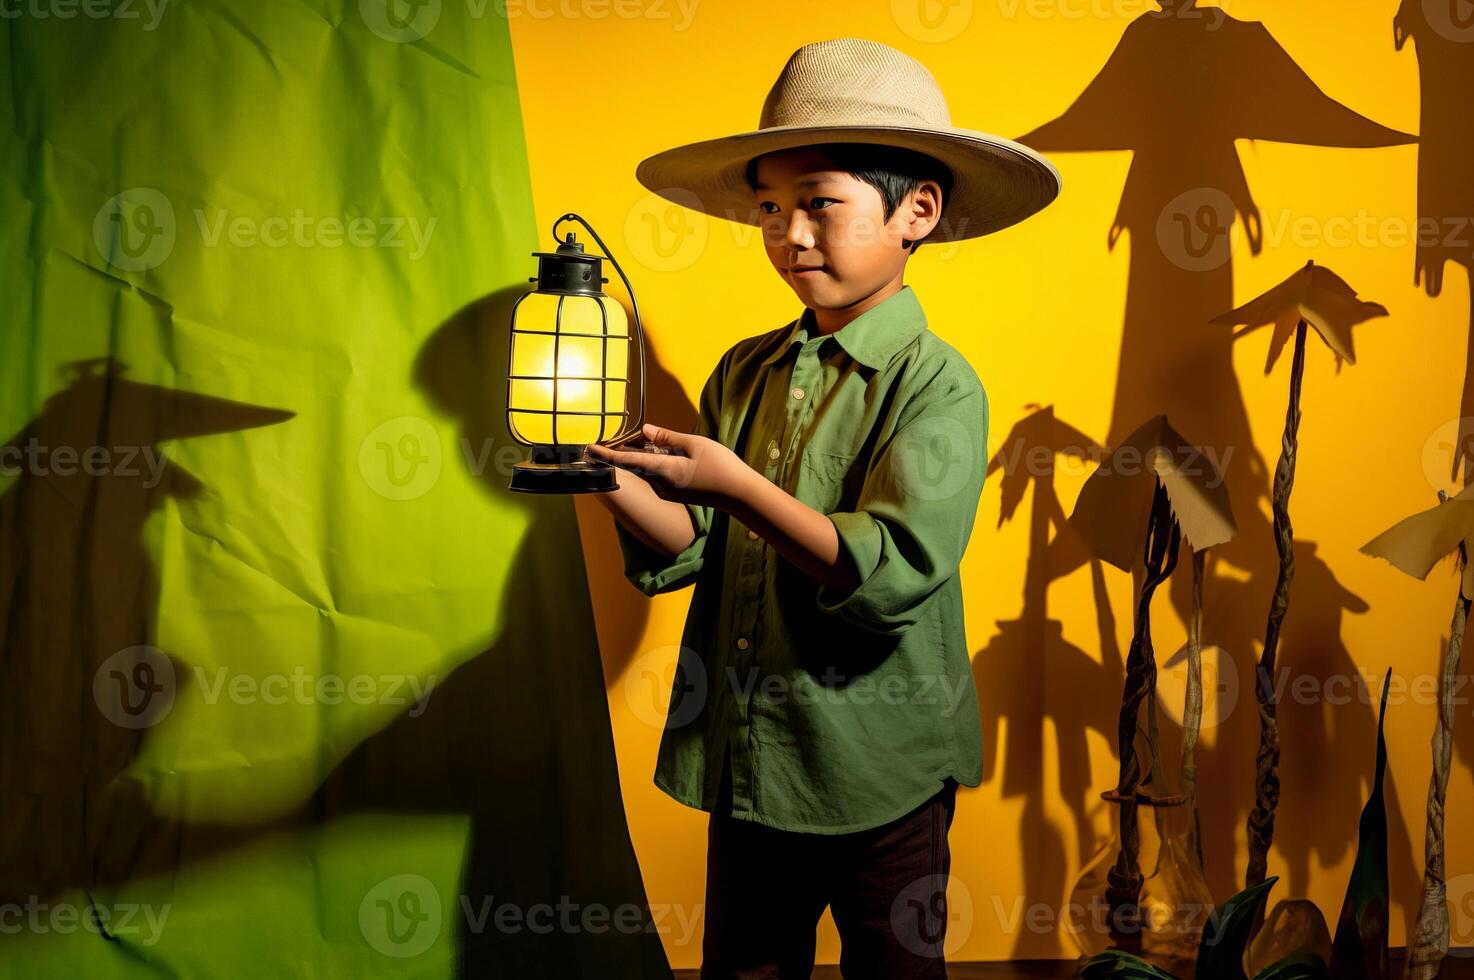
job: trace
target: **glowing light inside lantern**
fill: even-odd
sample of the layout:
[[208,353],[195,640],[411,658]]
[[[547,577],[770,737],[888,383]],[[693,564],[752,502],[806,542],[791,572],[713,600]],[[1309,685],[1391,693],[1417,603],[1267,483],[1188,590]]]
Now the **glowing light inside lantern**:
[[522,298],[514,313],[509,396],[509,427],[514,438],[527,445],[583,445],[615,437],[624,423],[630,355],[628,322],[623,307],[606,295],[563,295],[533,291]]

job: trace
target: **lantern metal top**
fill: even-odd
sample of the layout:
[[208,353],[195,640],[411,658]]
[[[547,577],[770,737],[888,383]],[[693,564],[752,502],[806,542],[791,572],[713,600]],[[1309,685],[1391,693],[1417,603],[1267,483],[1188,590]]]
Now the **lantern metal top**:
[[609,280],[601,275],[603,256],[587,253],[582,243],[577,241],[574,232],[570,231],[554,252],[531,252],[539,261],[538,275],[528,280],[537,283],[537,291],[562,295],[602,295],[601,286]]

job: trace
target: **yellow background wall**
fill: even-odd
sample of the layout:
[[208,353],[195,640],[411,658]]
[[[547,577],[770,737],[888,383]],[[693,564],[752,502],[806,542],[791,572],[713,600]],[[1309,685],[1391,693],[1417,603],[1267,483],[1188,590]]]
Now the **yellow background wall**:
[[[676,0],[514,0],[509,11],[540,228],[570,209],[592,220],[634,278],[652,345],[652,422],[688,425],[694,396],[721,353],[740,338],[777,327],[798,314],[798,302],[769,266],[753,229],[685,213],[649,196],[633,177],[638,160],[669,146],[755,127],[763,98],[789,53],[807,41],[849,35],[884,41],[922,60],[942,84],[956,124],[1016,137],[1059,115],[1105,63],[1129,22],[1152,6],[1139,0],[916,0],[794,3]],[[1409,688],[1388,710],[1394,945],[1403,944],[1416,904],[1434,703],[1417,693],[1436,673],[1456,586],[1445,565],[1420,584],[1356,549],[1397,519],[1433,504],[1462,387],[1469,313],[1468,283],[1455,265],[1436,301],[1413,286],[1413,244],[1386,219],[1415,219],[1417,148],[1340,149],[1240,140],[1238,153],[1267,228],[1283,231],[1254,256],[1238,235],[1233,256],[1235,304],[1259,294],[1313,256],[1392,313],[1357,330],[1358,364],[1336,371],[1329,351],[1312,337],[1304,385],[1301,455],[1292,507],[1296,532],[1366,610],[1338,617],[1293,604],[1280,663],[1313,674],[1341,647],[1376,695],[1388,665]],[[1108,436],[1132,241],[1106,248],[1130,153],[1051,153],[1065,181],[1061,199],[1032,221],[981,240],[921,249],[906,272],[936,331],[968,355],[989,393],[993,451],[1034,405],[1053,405],[1058,416],[1098,441]],[[1079,870],[1110,838],[1113,816],[1097,795],[1116,782],[1114,736],[1079,729],[1082,714],[1113,719],[1121,688],[1072,670],[977,664],[984,712],[1038,723],[997,722],[985,785],[961,792],[953,830],[953,959],[1071,956],[1077,951],[1053,922]],[[645,600],[622,579],[609,516],[595,501],[578,500],[631,833],[674,966],[698,965],[707,816],[667,799],[650,780],[689,591]],[[1288,873],[1271,898],[1311,897],[1334,926],[1352,860],[1358,813],[1371,777],[1375,704],[1303,707],[1284,741],[1286,773],[1278,827],[1297,849],[1292,862],[1276,848],[1269,873]],[[1395,0],[1236,0],[1227,8],[1238,20],[1259,20],[1329,96],[1383,124],[1416,133],[1419,113],[1418,60],[1391,44]],[[1259,644],[1231,660],[1222,722],[1203,731],[1207,865],[1218,902],[1242,880],[1256,731],[1250,669]],[[963,571],[970,645],[981,652],[1020,611],[1028,542],[1028,500],[1000,527],[1000,478],[989,477]],[[1257,450],[1273,469],[1284,413],[1290,352],[1266,378],[1264,331],[1236,345],[1235,362]],[[1474,895],[1474,797],[1470,768],[1474,727],[1466,696],[1449,803],[1449,871],[1456,900]],[[1068,642],[1102,660],[1089,565],[1051,584],[1048,609]],[[1089,746],[1090,784],[1082,819],[1061,796],[1057,736],[1066,729]],[[1130,642],[1130,576],[1108,567],[1103,574],[1121,656]],[[1156,606],[1157,653],[1164,662],[1185,636],[1180,619],[1165,600]],[[1378,221],[1371,245],[1337,244],[1329,229],[1360,214]],[[1055,490],[1068,512],[1089,467],[1061,463]],[[1245,606],[1249,633],[1261,635],[1273,572]],[[1163,669],[1164,718],[1181,708],[1183,672]],[[839,944],[826,916],[818,960],[835,963]],[[1455,943],[1472,941],[1468,906],[1455,910]],[[1294,734],[1323,731],[1317,746]]]

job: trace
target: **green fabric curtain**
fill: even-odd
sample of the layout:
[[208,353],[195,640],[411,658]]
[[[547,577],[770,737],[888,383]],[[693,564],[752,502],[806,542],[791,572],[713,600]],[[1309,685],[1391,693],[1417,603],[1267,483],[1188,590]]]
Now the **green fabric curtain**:
[[4,0],[0,147],[0,291],[4,312],[0,401],[0,976],[657,976],[669,973],[627,835],[577,525],[568,498],[530,498],[505,491],[517,448],[504,429],[507,312],[538,248],[507,21],[491,5],[424,0]]

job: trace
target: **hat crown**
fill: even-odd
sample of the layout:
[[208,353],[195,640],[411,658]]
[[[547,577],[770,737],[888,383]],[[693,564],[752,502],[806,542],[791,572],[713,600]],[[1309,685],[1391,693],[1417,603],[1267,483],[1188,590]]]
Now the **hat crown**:
[[862,39],[842,38],[808,44],[793,52],[767,96],[760,115],[759,129],[793,126],[895,126],[934,129],[951,129],[950,111],[939,86],[924,64],[887,45]]

